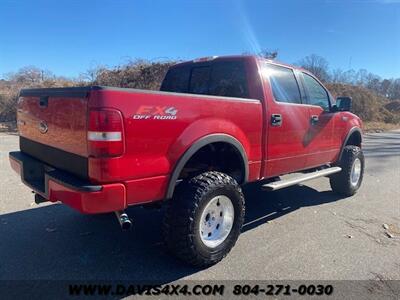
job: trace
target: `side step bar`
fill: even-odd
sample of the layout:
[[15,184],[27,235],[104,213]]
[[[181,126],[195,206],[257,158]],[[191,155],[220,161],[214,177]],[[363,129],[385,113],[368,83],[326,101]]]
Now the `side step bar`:
[[294,185],[310,180],[320,177],[327,176],[336,173],[340,172],[342,169],[339,167],[331,167],[325,169],[313,172],[312,173],[302,174],[296,177],[273,182],[263,185],[262,188],[266,190],[273,191],[288,187]]

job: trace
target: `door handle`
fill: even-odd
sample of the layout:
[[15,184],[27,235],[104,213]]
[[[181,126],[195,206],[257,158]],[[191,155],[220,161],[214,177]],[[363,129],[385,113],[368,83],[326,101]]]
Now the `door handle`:
[[319,118],[317,115],[312,115],[310,121],[311,121],[311,125],[315,125],[317,122],[318,124]]
[[282,124],[282,119],[283,119],[281,114],[272,114],[271,117],[271,125],[274,126],[281,126]]
[[42,96],[44,97],[40,97],[39,104],[40,107],[48,107],[48,97],[46,96]]

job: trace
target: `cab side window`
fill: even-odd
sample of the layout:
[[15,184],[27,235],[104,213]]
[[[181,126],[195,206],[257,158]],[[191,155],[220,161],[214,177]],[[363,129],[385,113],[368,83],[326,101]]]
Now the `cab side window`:
[[309,75],[305,73],[303,73],[304,83],[308,96],[308,103],[312,105],[320,106],[324,111],[329,111],[330,109],[329,98],[327,91],[323,88],[319,82]]
[[265,64],[263,72],[269,80],[275,101],[280,102],[301,104],[301,97],[298,84],[294,74],[293,70],[285,67],[269,64]]

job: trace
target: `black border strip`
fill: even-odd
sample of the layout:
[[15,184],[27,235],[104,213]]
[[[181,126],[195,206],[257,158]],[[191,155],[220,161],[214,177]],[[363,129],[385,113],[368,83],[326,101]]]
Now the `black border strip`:
[[219,142],[223,142],[231,144],[238,151],[242,158],[242,161],[244,173],[244,177],[240,183],[241,184],[247,183],[249,174],[249,166],[247,156],[245,151],[241,143],[236,139],[226,134],[213,134],[201,138],[194,143],[181,157],[175,166],[170,178],[168,185],[167,193],[165,198],[168,199],[172,198],[177,181],[180,174],[185,165],[189,160],[198,150],[207,145],[212,143]]
[[69,152],[44,144],[35,141],[24,137],[20,135],[20,150],[25,154],[29,155],[34,158],[52,167],[71,174],[83,180],[87,180],[89,176],[88,175],[88,158],[86,157]]
[[159,91],[138,89],[128,88],[124,88],[104,86],[88,86],[84,87],[78,87],[56,88],[23,89],[20,92],[19,97],[61,97],[82,98],[86,98],[91,91],[105,90],[103,91],[116,91],[137,94],[167,95],[170,95],[182,97],[190,97],[208,100],[213,100],[215,99],[229,101],[251,102],[258,103],[260,102],[260,100],[247,98],[241,98],[220,96],[208,95],[193,94],[187,93],[179,93]]
[[103,190],[101,185],[92,185],[89,183],[79,179],[78,178],[67,173],[59,170],[54,169],[50,171],[45,171],[44,176],[44,184],[45,188],[44,192],[40,187],[34,185],[30,182],[25,179],[24,172],[24,164],[33,163],[44,165],[46,165],[41,162],[20,151],[9,152],[9,157],[15,161],[20,165],[20,174],[22,182],[26,185],[30,187],[37,192],[44,195],[48,199],[49,195],[48,192],[48,182],[50,179],[66,187],[76,191],[85,192],[95,192]]
[[48,88],[26,89],[21,89],[19,96],[22,97],[64,97],[79,98],[83,98],[87,97],[89,92],[98,88],[94,86],[89,86],[85,87],[76,87],[54,88]]
[[346,147],[347,143],[351,136],[357,132],[359,135],[360,133],[360,139],[361,145],[363,140],[363,135],[361,129],[357,127],[352,127],[347,134],[341,147],[340,152],[338,158],[338,162],[340,162],[343,154],[344,148]]

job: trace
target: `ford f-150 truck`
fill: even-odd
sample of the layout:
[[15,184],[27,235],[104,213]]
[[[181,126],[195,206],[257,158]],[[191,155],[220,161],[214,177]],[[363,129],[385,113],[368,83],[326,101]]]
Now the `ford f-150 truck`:
[[9,153],[11,167],[21,175],[21,180],[34,191],[36,203],[59,201],[83,213],[98,213],[115,212],[123,228],[130,228],[131,222],[125,211],[128,206],[166,203],[164,231],[166,245],[176,256],[193,265],[206,266],[220,261],[231,249],[238,239],[244,219],[245,200],[240,186],[250,182],[262,181],[262,188],[272,191],[322,176],[328,176],[333,191],[348,196],[353,195],[359,188],[363,178],[364,158],[361,148],[362,138],[362,121],[350,111],[352,98],[342,97],[335,99],[318,79],[306,70],[254,56],[227,56],[204,58],[177,64],[169,69],[159,91],[151,91],[97,86],[68,88],[26,89],[21,91],[18,103],[17,116],[21,151]]

